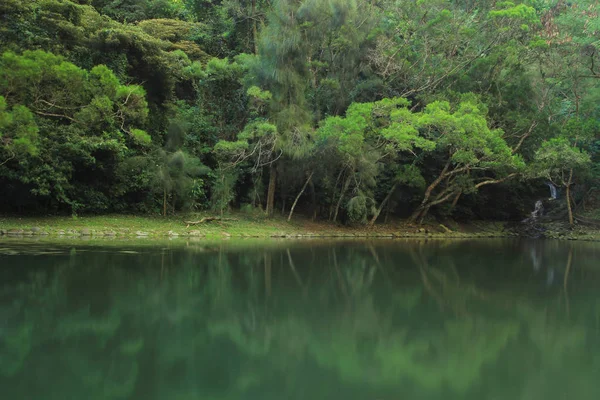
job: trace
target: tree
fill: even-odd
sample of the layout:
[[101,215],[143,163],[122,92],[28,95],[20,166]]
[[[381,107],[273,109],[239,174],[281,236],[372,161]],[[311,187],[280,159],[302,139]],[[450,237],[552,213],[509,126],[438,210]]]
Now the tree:
[[473,94],[465,94],[459,103],[453,106],[446,101],[437,101],[427,105],[424,110],[422,122],[425,129],[425,137],[436,142],[434,155],[438,159],[431,164],[437,166],[432,171],[432,179],[428,181],[422,200],[411,216],[409,221],[418,222],[423,220],[431,207],[444,203],[461,193],[476,191],[483,186],[500,183],[518,175],[525,165],[520,156],[514,153],[505,140],[503,131],[490,128],[486,119],[487,109]]
[[593,121],[579,121],[573,118],[568,124],[560,135],[543,143],[536,153],[535,158],[534,171],[541,176],[566,189],[566,201],[568,212],[569,223],[572,227],[574,223],[571,189],[578,175],[584,174],[586,169],[588,169],[591,161],[589,153],[582,148],[587,143],[589,143],[597,128],[597,124]]
[[412,2],[390,0],[383,3],[386,17],[380,20],[382,34],[378,35],[375,49],[370,52],[370,59],[377,74],[383,79],[386,86],[391,86],[402,96],[427,95],[450,88],[459,80],[468,75],[470,68],[490,58],[496,62],[496,70],[502,63],[504,59],[495,57],[497,53],[520,42],[526,42],[534,27],[539,24],[539,19],[534,8],[524,4],[515,4],[511,2],[483,2],[472,8],[458,7],[448,0],[435,0]]
[[92,0],[91,4],[103,14],[122,22],[134,22],[148,19],[182,17],[184,16],[184,8],[180,1],[166,0]]
[[[333,154],[338,163],[339,178],[336,184],[341,185],[331,219],[336,222],[342,201],[348,190],[352,188],[353,197],[348,202],[351,219],[356,221],[365,220],[369,213],[367,204],[375,205],[371,193],[376,184],[382,165],[389,167],[402,161],[402,155],[411,155],[418,151],[429,151],[433,149],[433,143],[418,134],[420,114],[411,112],[408,108],[409,102],[402,98],[380,100],[374,103],[355,103],[350,106],[345,117],[330,117],[323,121],[316,135],[322,154],[329,158]],[[397,178],[392,184],[392,193],[402,180],[409,185],[420,180],[415,176],[408,180],[412,166],[400,167]],[[379,208],[374,210],[374,222],[387,200],[383,200]],[[334,201],[337,187],[334,187]]]
[[[145,91],[137,85],[122,85],[113,73],[104,66],[97,66],[89,71],[80,68],[55,55],[41,51],[25,51],[22,56],[8,51],[0,56],[0,93],[3,97],[3,108],[11,107],[13,124],[19,120],[18,126],[5,139],[11,146],[4,148],[9,152],[17,146],[25,157],[17,164],[10,164],[10,170],[3,175],[4,182],[20,182],[28,187],[31,194],[48,198],[59,206],[68,205],[74,214],[79,210],[109,208],[112,185],[119,164],[125,157],[127,153],[142,150],[151,144],[151,138],[143,129],[148,113]],[[36,146],[36,134],[39,142]]]
[[[269,112],[270,120],[276,125],[281,138],[283,157],[293,162],[304,159],[310,154],[310,135],[324,110],[328,108],[334,113],[341,113],[350,102],[351,88],[349,82],[353,85],[361,71],[359,51],[361,44],[365,42],[370,29],[371,9],[370,3],[364,2],[329,0],[310,1],[282,0],[275,3],[268,17],[268,24],[261,32],[257,58],[250,69],[250,73],[256,85],[272,93]],[[266,211],[269,216],[273,214],[277,177],[277,167],[274,161],[269,167],[269,180]],[[331,107],[330,101],[337,102],[340,106]],[[326,100],[322,97],[327,91],[331,94]],[[335,90],[332,94],[329,89]]]
[[185,209],[192,209],[198,206],[197,202],[198,198],[204,191],[203,178],[209,173],[209,169],[201,163],[200,159],[189,155],[184,149],[184,141],[189,129],[184,122],[174,118],[170,123],[166,135],[167,140],[163,149],[158,150],[154,156],[155,167],[154,172],[156,182],[155,187],[159,188],[162,195],[162,210],[163,216],[167,216],[167,205],[170,200],[174,214],[178,203]]
[[[594,144],[594,140],[598,130],[596,122],[600,116],[597,106],[600,83],[597,66],[600,62],[598,50],[598,1],[589,1],[569,3],[560,2],[554,7],[544,10],[544,37],[546,46],[538,54],[539,68],[543,75],[543,81],[552,95],[549,101],[552,111],[549,119],[553,125],[555,133],[552,141],[544,144],[536,155],[540,163],[544,165],[545,174],[553,176],[568,191],[567,202],[570,225],[574,224],[572,205],[572,190],[574,180],[582,183],[581,188],[586,186],[593,188],[595,184],[594,176],[590,172],[593,164],[585,159],[597,156]],[[562,172],[562,168],[570,165],[574,167]],[[552,161],[557,163],[551,168]],[[565,159],[560,158],[561,153]]]
[[[422,221],[431,207],[444,203],[460,193],[474,191],[483,186],[504,181],[515,176],[523,164],[519,156],[515,155],[505,142],[502,131],[489,129],[486,118],[486,109],[473,94],[464,95],[458,104],[452,105],[446,101],[437,101],[427,105],[423,111],[417,112],[409,110],[410,103],[404,98],[388,99],[373,103],[353,104],[348,110],[345,118],[331,117],[325,120],[318,132],[318,140],[333,146],[342,166],[340,176],[345,175],[333,216],[334,221],[343,197],[353,181],[356,195],[349,203],[353,214],[363,219],[367,214],[372,214],[371,225],[375,222],[383,207],[400,184],[416,187],[426,187],[421,201],[411,217],[412,222]],[[380,171],[378,163],[394,171],[394,177],[388,184],[390,189],[372,213],[367,210],[367,202],[374,203],[369,193],[375,185]]]
[[258,174],[265,165],[269,165],[281,155],[278,131],[276,126],[263,117],[265,105],[271,98],[271,92],[261,90],[254,85],[247,91],[250,101],[250,114],[253,118],[237,136],[235,141],[220,140],[213,149],[217,159],[217,189],[213,194],[213,202],[222,213],[233,199],[232,188],[238,175],[239,168],[244,164],[248,165],[252,175]]
[[8,110],[8,106],[4,97],[0,95],[0,155],[0,166],[5,164],[14,159],[18,159],[23,156],[31,156],[35,155],[39,152],[38,145],[38,133],[39,129],[30,110],[27,107],[20,105],[13,106],[12,110]]

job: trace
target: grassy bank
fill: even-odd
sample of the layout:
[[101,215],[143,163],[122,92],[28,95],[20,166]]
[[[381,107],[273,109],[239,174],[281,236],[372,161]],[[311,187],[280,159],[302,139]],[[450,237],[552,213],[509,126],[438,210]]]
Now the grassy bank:
[[199,224],[187,224],[186,221],[197,221],[203,219],[203,215],[168,217],[151,217],[116,215],[117,216],[52,217],[34,218],[0,217],[0,233],[7,236],[87,236],[113,238],[126,237],[152,238],[185,236],[215,238],[228,237],[503,237],[512,235],[505,229],[503,224],[486,222],[459,225],[454,223],[440,224],[432,224],[420,226],[409,225],[401,221],[376,226],[371,228],[363,226],[348,227],[324,222],[314,222],[309,220],[297,219],[289,223],[281,218],[268,219],[260,215],[237,214],[228,216],[227,220],[210,221]]
[[[127,238],[149,238],[192,237],[213,239],[234,237],[241,238],[255,237],[259,238],[306,237],[442,237],[448,238],[491,237],[513,237],[517,235],[503,223],[484,221],[474,221],[467,224],[461,224],[449,221],[444,224],[432,223],[419,226],[408,224],[403,221],[395,221],[388,224],[379,224],[374,227],[358,226],[345,226],[324,222],[315,222],[304,219],[296,219],[289,223],[284,219],[279,217],[268,219],[261,215],[234,214],[227,216],[226,220],[207,221],[200,224],[187,224],[186,221],[198,221],[207,215],[186,215],[171,217],[155,217],[119,215],[71,217],[0,217],[0,234],[6,237],[33,236],[89,237],[110,239]],[[600,240],[600,229],[596,227],[578,226],[571,230],[564,223],[545,224],[545,237],[570,240]]]

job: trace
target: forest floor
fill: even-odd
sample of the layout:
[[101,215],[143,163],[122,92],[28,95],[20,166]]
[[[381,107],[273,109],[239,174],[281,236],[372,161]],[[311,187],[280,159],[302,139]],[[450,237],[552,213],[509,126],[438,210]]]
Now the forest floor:
[[[516,224],[488,221],[472,221],[468,223],[460,223],[448,220],[441,223],[429,223],[418,226],[399,220],[370,227],[362,225],[350,226],[339,225],[324,221],[315,222],[308,219],[296,218],[289,223],[282,217],[267,218],[262,215],[236,214],[228,215],[222,220],[208,220],[194,225],[187,222],[198,222],[209,215],[187,215],[163,217],[134,216],[120,215],[67,217],[0,217],[0,236],[46,236],[87,237],[113,239],[118,238],[162,238],[166,237],[247,238],[253,237],[264,238],[343,237],[393,237],[464,238],[487,237],[512,237],[519,236],[512,227]],[[600,240],[600,228],[578,226],[571,230],[564,223],[544,224],[546,230],[545,237],[572,240]]]

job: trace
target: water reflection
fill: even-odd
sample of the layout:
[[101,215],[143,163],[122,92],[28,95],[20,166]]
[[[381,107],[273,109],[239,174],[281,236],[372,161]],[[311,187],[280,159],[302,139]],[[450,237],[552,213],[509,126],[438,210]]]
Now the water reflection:
[[[560,242],[432,241],[319,242],[315,241],[257,245],[249,241],[181,246],[167,244],[146,248],[94,248],[79,244],[70,247],[10,246],[0,252],[0,380],[5,398],[58,399],[241,399],[530,399],[600,399],[600,307],[598,245]],[[555,271],[549,285],[548,271]]]

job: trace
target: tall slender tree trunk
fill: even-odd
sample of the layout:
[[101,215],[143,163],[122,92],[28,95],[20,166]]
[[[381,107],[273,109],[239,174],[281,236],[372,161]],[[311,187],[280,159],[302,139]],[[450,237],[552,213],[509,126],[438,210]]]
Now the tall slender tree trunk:
[[275,164],[271,164],[270,169],[270,174],[268,190],[267,199],[266,210],[266,214],[269,218],[273,216],[274,208],[274,202],[276,186],[277,172]]
[[[221,217],[223,217],[225,205],[223,201],[220,201],[220,213]],[[221,173],[221,185],[222,189],[224,186],[224,182],[225,174],[222,170]]]
[[336,193],[337,195],[337,187],[340,180],[345,169],[343,168],[341,169],[339,173],[335,183],[333,193],[331,199],[329,213],[329,220],[331,221],[333,217],[334,208]]
[[253,188],[252,203],[252,207],[255,208],[258,206],[256,205],[260,203],[259,191],[257,189],[257,180],[254,176],[253,181]]
[[572,228],[574,225],[574,218],[572,208],[571,196],[571,192],[570,190],[572,183],[573,171],[571,168],[568,181],[566,187],[566,197],[568,213],[569,223]]
[[336,205],[333,218],[333,220],[334,224],[337,220],[337,218],[342,201],[345,194],[350,184],[351,180],[351,176],[348,176],[341,191],[340,196]]
[[167,191],[165,186],[163,189],[163,216],[166,217],[167,211]]
[[310,181],[311,181],[314,172],[311,171],[308,177],[301,190],[296,197],[292,205],[287,221],[289,222],[291,219],[295,208],[300,197],[301,197]]
[[316,191],[314,183],[311,178],[309,182],[310,191],[311,197],[311,220],[313,221],[316,219],[317,215],[317,206]]
[[384,207],[385,206],[396,189],[398,185],[397,181],[392,187],[385,197],[382,201],[379,207],[376,211],[369,223],[370,227],[374,225],[376,221]]

